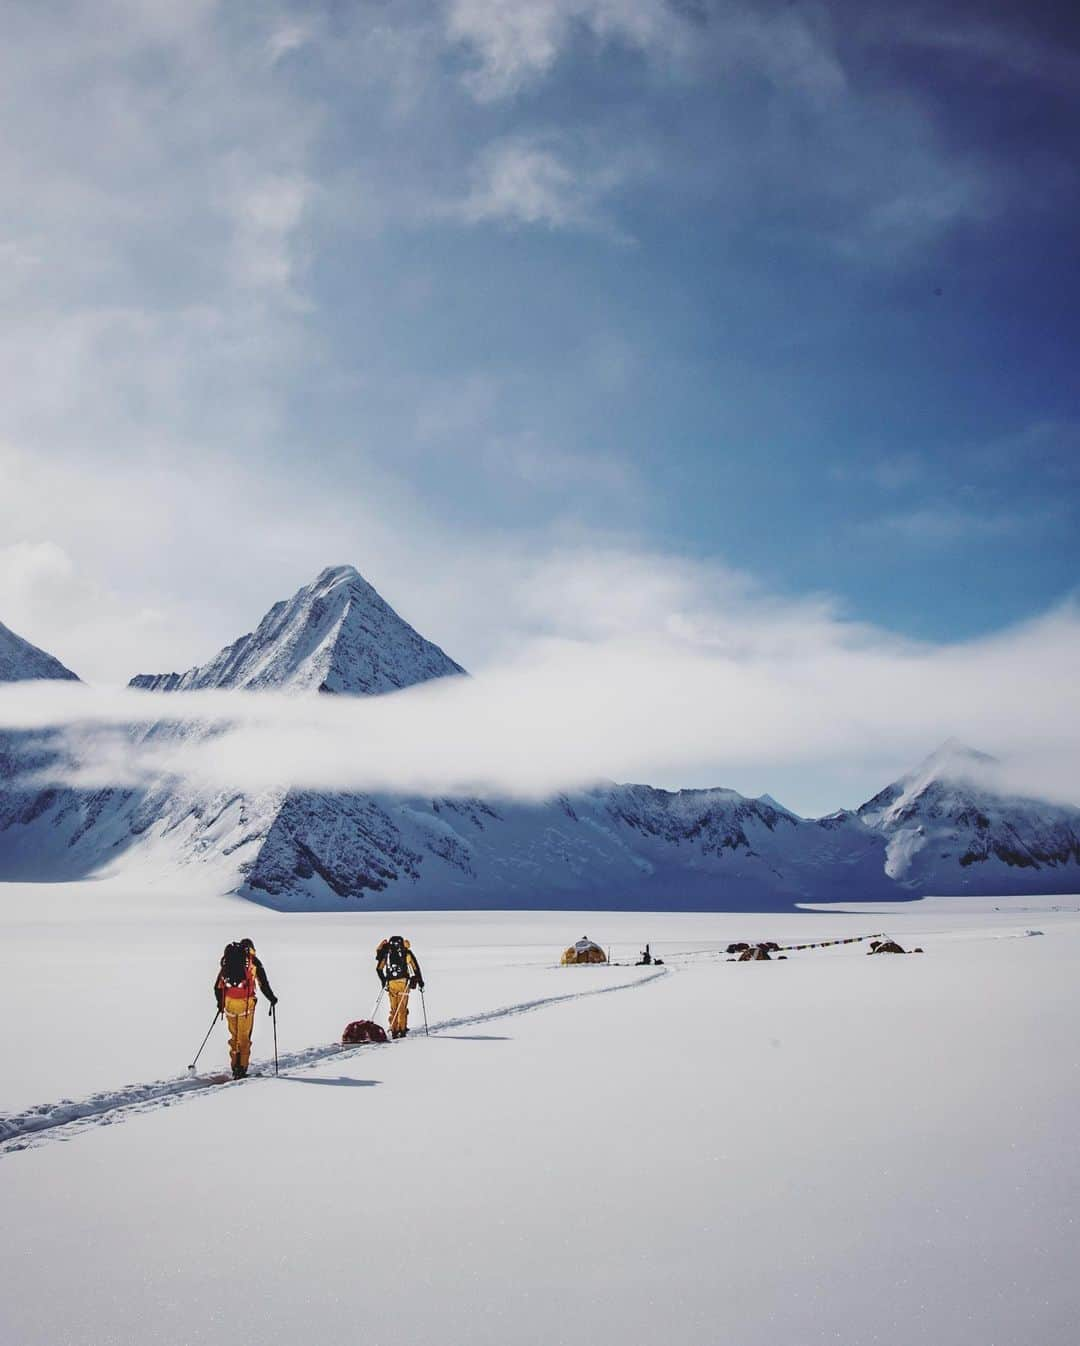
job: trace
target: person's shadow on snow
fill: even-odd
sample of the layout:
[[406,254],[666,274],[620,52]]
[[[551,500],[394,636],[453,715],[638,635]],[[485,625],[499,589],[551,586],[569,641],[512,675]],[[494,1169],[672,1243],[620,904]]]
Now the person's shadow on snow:
[[445,1040],[464,1041],[510,1041],[514,1039],[503,1035],[485,1034],[476,1034],[468,1035],[460,1034],[440,1033],[436,1035],[441,1039]]
[[359,1079],[342,1076],[333,1078],[305,1077],[287,1074],[276,1077],[280,1081],[296,1082],[312,1085],[347,1087],[373,1087],[381,1083],[381,1081],[369,1079]]

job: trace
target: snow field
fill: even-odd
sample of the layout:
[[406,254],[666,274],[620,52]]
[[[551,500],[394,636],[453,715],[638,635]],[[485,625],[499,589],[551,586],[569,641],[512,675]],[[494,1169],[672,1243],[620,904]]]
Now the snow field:
[[[594,995],[345,1056],[275,1079],[256,1079],[0,1158],[0,1201],[8,1233],[0,1270],[0,1340],[27,1346],[230,1342],[238,1333],[264,1343],[458,1344],[663,1343],[683,1337],[748,1346],[826,1342],[992,1346],[1071,1343],[1080,1303],[1076,1282],[1080,1053],[1075,1045],[1080,917],[1074,912],[999,912],[958,901],[883,912],[774,916],[418,915],[399,922],[422,958],[440,1020],[458,1006],[477,1012],[630,978],[628,969],[552,968],[561,946],[584,933],[631,952],[635,930],[669,961],[673,975],[611,995]],[[343,967],[373,946],[385,918],[267,917],[244,920],[277,980],[294,982],[298,1036],[308,1029],[298,1002],[316,998],[315,951],[338,943]],[[732,965],[693,950],[732,938],[825,939],[866,929],[925,946],[925,957],[866,957],[860,944],[793,955],[784,963]],[[157,914],[178,968],[221,928],[212,912],[191,917],[190,950],[170,909]],[[56,937],[91,945],[90,966],[101,966],[102,947],[70,920]],[[84,1005],[82,1042],[103,1026],[109,1000]],[[27,1045],[9,1039],[4,1053],[16,1064]],[[133,917],[116,908],[113,941]],[[129,1061],[150,1045],[129,1039]]]
[[[567,943],[593,928],[613,934],[613,957],[632,962],[641,946],[636,933],[654,918],[606,913],[588,914],[379,913],[282,915],[237,899],[154,896],[99,884],[35,885],[0,885],[0,1021],[8,1026],[0,1085],[0,1116],[38,1105],[176,1076],[192,1059],[215,1011],[211,988],[222,949],[229,940],[252,937],[279,998],[279,1049],[284,1054],[337,1042],[347,1021],[370,1016],[379,991],[373,953],[381,936],[399,931],[411,938],[426,976],[429,1014],[439,1020],[476,1016],[504,1006],[565,994],[569,983],[557,960]],[[199,1063],[200,1072],[227,1067],[227,1034],[217,1026]],[[264,1000],[256,1011],[253,1062],[272,1054],[272,1029]],[[718,939],[713,917],[663,918],[689,937]],[[625,969],[594,973],[605,986],[626,977]],[[411,1026],[423,1023],[419,998],[412,997]],[[591,977],[589,969],[575,969],[580,987]],[[387,1024],[385,998],[378,1017]]]

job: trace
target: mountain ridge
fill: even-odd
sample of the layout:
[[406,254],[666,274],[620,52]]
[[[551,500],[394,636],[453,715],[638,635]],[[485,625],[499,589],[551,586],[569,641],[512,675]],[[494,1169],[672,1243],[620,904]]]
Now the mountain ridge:
[[0,622],[0,683],[29,680],[57,680],[80,681],[77,675],[69,669],[58,659],[22,637]]
[[[300,790],[207,791],[166,779],[139,790],[36,790],[20,778],[51,749],[48,733],[0,751],[0,878],[96,874],[139,858],[167,872],[194,867],[219,877],[220,888],[281,909],[342,907],[661,907],[699,910],[917,896],[930,892],[1080,891],[1080,809],[995,796],[972,783],[994,760],[952,740],[857,809],[805,820],[765,794],[753,799],[726,788],[666,791],[642,784],[604,783],[533,804],[496,799],[429,798]],[[304,694],[375,695],[466,670],[407,624],[352,566],[335,566],[269,610],[254,629],[186,673],[135,675],[131,687],[158,691],[269,687]],[[164,735],[206,731],[164,725],[148,731]]]

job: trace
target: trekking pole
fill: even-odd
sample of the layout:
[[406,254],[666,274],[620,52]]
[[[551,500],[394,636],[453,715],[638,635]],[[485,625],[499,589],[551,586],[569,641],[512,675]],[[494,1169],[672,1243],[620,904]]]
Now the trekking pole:
[[276,1003],[271,1006],[271,1015],[273,1026],[274,1052],[274,1059],[275,1077],[279,1072],[277,1034],[276,1017]]
[[222,1017],[222,1011],[215,1011],[214,1017],[208,1030],[192,1063],[189,1064],[188,1070],[192,1072],[195,1070],[198,1060],[209,1038],[218,1019]]
[[423,986],[420,990],[424,1018],[425,1030],[425,1035],[430,1036],[426,1006],[426,1000]]

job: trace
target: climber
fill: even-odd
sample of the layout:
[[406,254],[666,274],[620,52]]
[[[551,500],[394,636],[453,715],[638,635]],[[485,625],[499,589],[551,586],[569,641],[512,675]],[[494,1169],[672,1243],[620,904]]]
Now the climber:
[[256,955],[253,942],[248,938],[227,945],[221,959],[219,972],[213,987],[219,1013],[226,1015],[229,1031],[230,1061],[234,1079],[243,1078],[247,1072],[250,1055],[256,1000],[256,982],[266,997],[273,1015],[278,999],[270,987],[264,967]]
[[390,1005],[390,1017],[389,1024],[392,1038],[405,1037],[408,1032],[408,1002],[410,989],[418,989],[423,992],[425,985],[420,966],[410,947],[409,941],[398,935],[380,941],[376,951],[376,970],[382,984],[388,993]]

